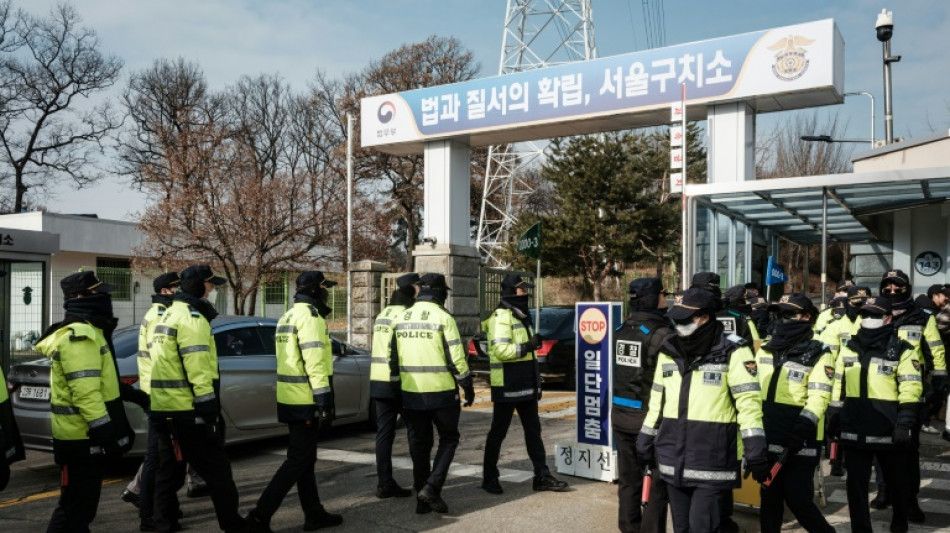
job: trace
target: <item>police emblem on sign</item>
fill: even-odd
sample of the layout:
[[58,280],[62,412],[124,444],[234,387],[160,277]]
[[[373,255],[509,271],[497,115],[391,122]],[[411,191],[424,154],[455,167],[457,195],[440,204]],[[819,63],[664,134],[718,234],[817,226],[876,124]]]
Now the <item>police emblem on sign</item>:
[[641,365],[641,355],[642,343],[637,341],[632,341],[618,340],[616,346],[616,364],[619,365],[639,368]]
[[835,371],[834,367],[829,366],[825,366],[824,369],[826,375],[828,379],[833,379],[834,377]]
[[757,375],[757,363],[754,361],[748,361],[744,363],[744,367],[751,376],[756,377]]
[[792,81],[801,77],[808,68],[809,64],[804,46],[812,45],[815,41],[799,35],[789,35],[781,39],[767,48],[776,52],[775,61],[772,67],[774,75],[779,79],[785,81]]

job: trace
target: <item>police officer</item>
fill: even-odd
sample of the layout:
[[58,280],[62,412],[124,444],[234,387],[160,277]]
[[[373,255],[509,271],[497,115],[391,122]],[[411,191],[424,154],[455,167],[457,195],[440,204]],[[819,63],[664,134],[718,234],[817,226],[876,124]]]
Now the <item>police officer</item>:
[[847,287],[853,286],[852,280],[840,280],[836,286],[836,289],[829,307],[819,313],[814,326],[815,331],[820,334],[831,321],[841,314],[835,313],[835,302],[847,297]]
[[131,448],[132,436],[121,401],[118,376],[110,345],[112,332],[118,323],[113,314],[110,294],[116,287],[100,281],[91,270],[68,275],[60,282],[64,295],[65,320],[50,326],[37,346],[37,350],[52,359],[51,374],[51,419],[53,438],[54,460],[61,466],[62,482],[59,502],[50,520],[48,531],[87,531],[96,514],[106,461],[116,459]]
[[[888,487],[895,494],[905,494],[908,489],[907,476],[899,472],[905,463],[906,448],[911,444],[913,427],[917,422],[917,406],[922,390],[922,383],[919,354],[910,343],[897,337],[893,322],[892,303],[885,297],[868,297],[862,307],[860,327],[856,334],[842,345],[836,361],[836,376],[829,416],[829,432],[839,437],[847,453],[847,492],[852,531],[860,533],[872,532],[868,499],[869,485],[872,460],[878,460]],[[892,498],[893,513],[889,531],[905,533],[908,529],[906,510],[907,498]]]
[[15,419],[5,383],[6,383],[2,368],[0,368],[0,492],[6,487],[10,479],[12,463],[25,459],[25,452]]
[[190,464],[208,484],[220,528],[229,532],[242,530],[246,523],[238,513],[238,495],[217,423],[220,410],[217,355],[210,322],[218,314],[207,298],[215,286],[223,284],[226,280],[215,275],[208,265],[189,266],[181,272],[181,288],[153,331],[150,352],[152,363],[151,388],[151,416],[155,418],[159,432],[159,469],[156,475],[154,520],[157,531],[164,532],[177,530],[177,514],[174,508],[175,491],[181,486],[180,468],[170,463],[184,461]]
[[308,271],[299,275],[296,280],[295,305],[279,319],[276,335],[277,379],[277,400],[278,420],[289,426],[289,441],[286,459],[275,473],[246,519],[252,531],[270,532],[269,521],[291,488],[296,484],[300,503],[305,515],[304,531],[310,531],[342,524],[342,515],[327,512],[320,502],[314,471],[317,456],[318,422],[332,423],[334,407],[332,382],[333,370],[332,347],[325,318],[333,311],[327,304],[328,288],[337,284],[326,279],[322,272]]
[[834,378],[834,360],[830,349],[814,337],[813,324],[818,313],[810,299],[800,292],[782,296],[774,308],[780,316],[770,340],[760,348],[756,356],[762,400],[763,418],[770,461],[782,461],[783,465],[767,487],[761,486],[760,526],[763,533],[776,533],[782,530],[783,515],[786,504],[806,531],[832,533],[836,530],[829,525],[814,502],[813,476],[819,461],[819,451],[824,431],[823,417],[830,400]]
[[769,310],[770,304],[766,299],[760,296],[753,296],[747,293],[746,298],[750,303],[751,311],[750,316],[761,339],[765,339],[771,335],[772,314]]
[[[395,352],[391,357],[391,365],[399,371],[403,404],[407,421],[411,428],[410,448],[413,464],[414,487],[417,491],[417,513],[423,514],[430,511],[448,513],[448,506],[441,496],[441,491],[460,439],[458,428],[460,413],[458,386],[463,387],[466,407],[473,403],[475,394],[473,384],[455,321],[443,306],[450,290],[443,275],[430,273],[420,277],[420,291],[414,304],[397,318],[394,327],[393,348]],[[433,464],[430,457],[433,444],[433,424],[439,434],[439,444]]]
[[619,530],[624,533],[664,533],[666,529],[668,501],[665,484],[659,476],[653,477],[648,505],[641,511],[641,495],[645,465],[640,464],[636,455],[636,441],[646,416],[650,393],[662,343],[673,333],[665,317],[666,301],[661,281],[653,276],[631,281],[628,288],[630,314],[623,324],[614,334],[616,359],[613,371],[613,400],[611,418],[618,463]]
[[[154,278],[153,285],[152,305],[145,315],[139,328],[137,362],[140,390],[146,394],[150,393],[151,372],[152,364],[149,352],[149,346],[154,328],[172,302],[172,298],[180,283],[180,278],[178,272],[168,272]],[[158,465],[158,433],[153,420],[149,418],[146,452],[141,465],[136,475],[120,496],[122,500],[138,505],[141,522],[140,531],[154,531],[153,511],[154,507],[154,480]],[[177,514],[178,502],[176,497],[173,504]]]
[[538,411],[538,402],[541,396],[540,376],[536,353],[543,339],[534,330],[528,307],[528,291],[535,286],[516,274],[507,274],[501,282],[501,297],[497,308],[484,322],[490,360],[491,396],[493,404],[493,416],[484,451],[482,488],[491,494],[503,494],[497,464],[502,444],[511,422],[513,414],[517,410],[523,428],[528,454],[532,462],[534,471],[533,490],[561,492],[568,489],[567,483],[552,476],[546,462],[546,455],[541,435],[541,426]]
[[[886,297],[892,302],[893,312],[893,323],[899,337],[914,346],[922,354],[921,367],[924,389],[928,392],[945,390],[947,383],[947,370],[944,345],[938,330],[935,317],[929,309],[916,306],[912,297],[910,280],[906,273],[895,268],[884,275],[881,282],[881,295]],[[912,427],[912,441],[906,448],[904,456],[906,460],[905,467],[901,470],[909,476],[907,490],[906,494],[908,520],[917,523],[923,523],[925,516],[919,505],[917,497],[920,486],[919,437],[922,420]],[[918,413],[921,417],[927,407],[925,403],[920,406]],[[926,394],[921,394],[921,402],[926,400]]]
[[740,336],[724,333],[724,326],[713,317],[720,302],[707,290],[693,288],[676,297],[676,302],[667,315],[675,324],[676,335],[663,342],[657,364],[648,412],[637,442],[638,457],[642,463],[658,465],[655,470],[666,484],[671,507],[674,531],[696,533],[720,531],[720,501],[740,484],[736,436],[741,435],[747,468],[757,481],[764,482],[769,476],[757,364],[752,351]]
[[408,273],[396,278],[397,290],[393,292],[388,305],[377,316],[374,324],[370,380],[370,394],[375,407],[377,435],[376,434],[377,498],[404,497],[411,496],[412,492],[400,486],[393,477],[392,458],[392,448],[395,438],[397,417],[402,411],[399,375],[398,371],[393,372],[390,363],[391,345],[394,320],[414,303],[420,278],[417,273]]
[[755,341],[760,341],[761,336],[757,329],[756,325],[751,316],[752,310],[751,301],[747,297],[747,288],[743,285],[736,285],[726,290],[723,296],[723,303],[725,307],[725,312],[736,322],[744,322],[753,347],[757,347],[758,343]]
[[727,334],[736,334],[744,339],[751,348],[755,339],[749,328],[749,321],[739,312],[726,308],[720,285],[720,276],[712,272],[698,272],[692,278],[690,288],[698,288],[706,291],[713,295],[718,303],[716,310],[715,318],[722,323]]

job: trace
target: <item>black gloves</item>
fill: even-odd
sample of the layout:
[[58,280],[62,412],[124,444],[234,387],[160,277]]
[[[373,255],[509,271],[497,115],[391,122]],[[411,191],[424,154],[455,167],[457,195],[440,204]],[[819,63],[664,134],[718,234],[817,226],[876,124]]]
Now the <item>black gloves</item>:
[[828,438],[836,438],[840,437],[841,428],[840,425],[840,408],[836,407],[832,407],[827,410],[826,415],[826,429]]
[[815,440],[817,436],[817,427],[811,420],[800,415],[792,427],[785,442],[785,446],[788,450],[790,455],[794,455],[806,446],[808,441]]
[[115,438],[115,425],[111,420],[95,427],[90,427],[88,431],[88,436],[91,444],[105,448],[113,442]]
[[638,436],[636,443],[636,454],[642,470],[655,464],[655,457],[654,438],[651,436],[641,432]]
[[468,380],[468,382],[462,384],[464,395],[464,401],[463,406],[467,407],[471,406],[474,402],[475,398],[475,392],[473,384],[471,380]]
[[532,347],[532,351],[535,351],[540,348],[542,344],[543,338],[539,333],[535,333],[529,341]]
[[196,414],[207,424],[212,425],[216,423],[219,411],[219,402],[217,397],[198,402],[195,402],[194,407]]
[[910,444],[912,438],[911,427],[899,424],[895,426],[893,434],[893,441],[896,446],[904,447]]
[[746,457],[746,464],[747,470],[758,483],[763,483],[769,479],[771,473],[769,463],[766,457],[755,455],[757,456]]

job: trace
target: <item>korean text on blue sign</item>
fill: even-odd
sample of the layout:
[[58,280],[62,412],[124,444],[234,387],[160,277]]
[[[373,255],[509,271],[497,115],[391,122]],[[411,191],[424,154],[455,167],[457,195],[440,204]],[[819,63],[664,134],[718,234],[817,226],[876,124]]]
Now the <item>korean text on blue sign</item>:
[[611,341],[612,321],[611,303],[577,303],[576,308],[576,343],[577,439],[579,443],[607,446],[611,445],[609,409],[611,394]]

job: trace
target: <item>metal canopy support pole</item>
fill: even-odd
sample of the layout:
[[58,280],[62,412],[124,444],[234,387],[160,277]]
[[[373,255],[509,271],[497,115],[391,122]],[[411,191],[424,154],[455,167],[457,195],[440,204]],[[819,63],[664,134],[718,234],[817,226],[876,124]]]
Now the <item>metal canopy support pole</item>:
[[820,309],[824,310],[826,306],[827,266],[827,203],[828,195],[827,188],[822,188],[822,213],[821,236],[821,304]]
[[346,337],[347,343],[352,343],[352,276],[351,272],[353,247],[352,243],[353,233],[353,174],[354,170],[353,163],[353,136],[355,117],[348,113],[347,118],[347,216],[347,250],[346,265],[347,273],[346,302]]

